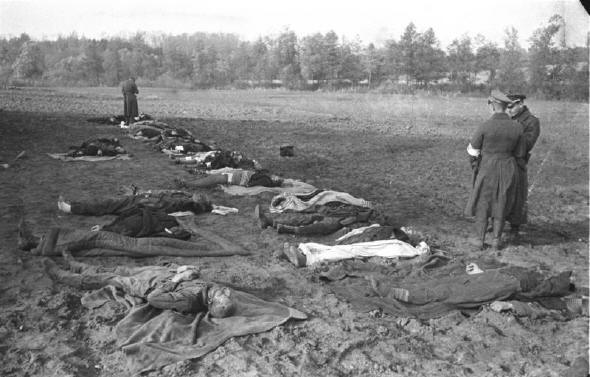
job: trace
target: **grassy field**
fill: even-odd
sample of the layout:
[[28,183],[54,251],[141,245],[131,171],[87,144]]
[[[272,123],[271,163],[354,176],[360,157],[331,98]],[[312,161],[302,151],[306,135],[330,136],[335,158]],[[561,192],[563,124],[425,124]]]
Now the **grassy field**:
[[[428,242],[467,262],[474,257],[493,256],[504,262],[554,271],[573,270],[577,284],[588,287],[588,147],[589,133],[588,104],[526,100],[533,113],[541,119],[541,134],[529,166],[529,221],[522,242],[492,255],[489,251],[474,253],[463,242],[472,231],[472,221],[463,217],[471,176],[465,148],[476,126],[490,116],[484,98],[402,96],[374,94],[289,92],[280,90],[226,91],[182,91],[140,87],[139,110],[171,124],[187,128],[205,142],[213,140],[222,148],[240,150],[275,173],[371,200],[401,226],[410,227]],[[240,214],[226,217],[204,216],[202,226],[219,231],[256,253],[250,257],[212,258],[182,258],[181,262],[201,265],[204,277],[236,286],[270,300],[280,300],[311,315],[307,321],[280,327],[268,333],[234,339],[202,359],[170,366],[148,375],[178,376],[294,375],[441,376],[561,376],[577,356],[588,352],[588,318],[568,320],[520,318],[487,310],[468,318],[453,315],[426,322],[389,317],[375,318],[336,298],[324,284],[319,283],[312,269],[297,269],[275,256],[283,243],[303,240],[258,229],[251,215],[255,204],[267,205],[271,196],[229,197],[217,190],[204,190],[216,203],[239,208]],[[79,306],[82,292],[52,284],[35,257],[16,251],[16,223],[24,216],[39,233],[54,225],[89,227],[101,219],[58,215],[55,206],[57,195],[87,199],[115,194],[119,186],[133,183],[143,188],[172,188],[174,178],[189,174],[147,145],[127,138],[120,128],[86,122],[87,117],[116,115],[123,111],[119,88],[29,88],[0,91],[0,159],[12,166],[0,171],[1,252],[0,349],[6,361],[0,369],[4,375],[125,376],[124,356],[114,343],[113,326],[123,313],[115,311],[94,313]],[[116,135],[133,155],[133,160],[99,164],[67,164],[48,159],[45,153],[59,152],[96,135]],[[164,257],[138,261],[126,258],[101,258],[90,263],[141,265],[166,263]],[[279,145],[295,145],[294,158],[279,158]],[[25,149],[26,157],[13,163],[14,156]],[[330,236],[318,239],[330,243]]]

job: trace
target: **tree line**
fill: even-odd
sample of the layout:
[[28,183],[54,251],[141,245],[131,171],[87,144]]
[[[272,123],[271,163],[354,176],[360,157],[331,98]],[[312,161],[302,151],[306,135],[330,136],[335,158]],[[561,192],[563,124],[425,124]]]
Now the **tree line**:
[[584,47],[568,47],[565,42],[565,21],[558,15],[554,15],[531,35],[529,49],[524,49],[519,42],[518,31],[514,28],[506,29],[502,46],[479,35],[472,37],[464,35],[454,40],[443,50],[432,28],[419,32],[411,22],[399,39],[389,39],[381,46],[341,38],[333,31],[300,37],[287,28],[275,36],[262,37],[254,41],[244,41],[234,34],[214,33],[200,33],[176,35],[138,33],[129,38],[89,39],[74,34],[51,41],[34,41],[26,34],[15,37],[0,39],[0,85],[112,86],[131,76],[137,77],[141,85],[196,88],[218,88],[283,87],[291,89],[339,89],[346,88],[380,90],[385,92],[404,93],[422,89],[465,93],[486,92],[495,87],[513,91],[523,91],[542,98],[588,100],[588,41]]

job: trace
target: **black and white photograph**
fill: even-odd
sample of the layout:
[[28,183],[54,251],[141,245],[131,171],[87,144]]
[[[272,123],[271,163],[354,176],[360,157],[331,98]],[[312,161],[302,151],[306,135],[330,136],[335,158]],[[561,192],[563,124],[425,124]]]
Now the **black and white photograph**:
[[587,3],[580,0],[405,1],[147,0],[0,0],[0,375],[7,377],[268,377],[589,377],[590,165],[590,18]]

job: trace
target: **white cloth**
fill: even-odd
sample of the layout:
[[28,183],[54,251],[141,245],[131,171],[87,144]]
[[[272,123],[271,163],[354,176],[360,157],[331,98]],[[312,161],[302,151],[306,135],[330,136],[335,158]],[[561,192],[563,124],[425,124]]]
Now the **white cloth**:
[[416,248],[405,242],[395,239],[389,240],[382,240],[345,245],[338,245],[332,246],[316,243],[299,243],[298,248],[306,257],[306,262],[307,266],[326,261],[336,261],[346,259],[368,257],[399,258],[399,257],[410,258],[428,253],[428,246]]
[[175,217],[193,216],[195,215],[194,212],[190,211],[180,211],[176,212],[170,213],[168,215]]
[[238,213],[239,211],[237,208],[221,206],[219,205],[212,205],[213,209],[212,209],[211,213],[222,215],[225,215],[234,213]]
[[363,233],[366,229],[382,226],[379,224],[373,224],[371,225],[354,229],[340,237],[335,240],[335,242],[339,242],[343,240],[347,239],[355,235]]
[[188,155],[177,158],[176,160],[181,161],[193,161],[202,162],[208,157],[213,155],[218,151],[209,151],[207,152],[195,152]]
[[372,208],[372,204],[366,200],[354,197],[347,193],[335,191],[322,191],[317,194],[308,200],[305,201],[293,194],[285,192],[278,195],[273,198],[269,207],[269,211],[272,213],[280,213],[286,210],[301,211],[306,209],[314,205],[322,205],[331,202],[338,202],[368,208]]

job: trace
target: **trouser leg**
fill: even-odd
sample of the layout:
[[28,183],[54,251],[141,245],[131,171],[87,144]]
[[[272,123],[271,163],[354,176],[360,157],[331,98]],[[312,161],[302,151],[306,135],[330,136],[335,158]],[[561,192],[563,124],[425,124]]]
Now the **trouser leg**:
[[328,218],[321,221],[307,225],[295,227],[296,226],[282,226],[277,230],[282,230],[286,228],[287,231],[283,233],[291,233],[299,235],[326,235],[331,234],[340,229],[342,225],[338,219],[332,219]]
[[228,184],[228,179],[227,175],[223,174],[212,174],[205,177],[196,180],[191,182],[185,182],[189,188],[205,188],[214,186],[218,184]]
[[134,196],[130,196],[122,198],[112,198],[101,200],[85,202],[71,202],[71,213],[75,214],[99,216],[109,214],[113,214],[117,215],[130,208],[135,204]]
[[84,271],[83,273],[76,273],[60,269],[56,264],[47,262],[48,266],[47,271],[53,279],[59,282],[79,289],[88,290],[92,290],[101,288],[110,285],[121,287],[118,281],[116,274],[108,273],[92,273],[88,271]]

